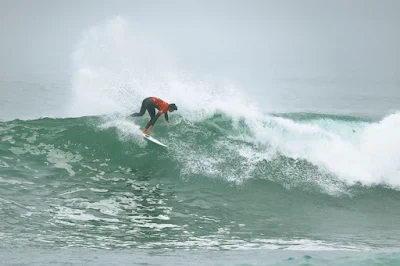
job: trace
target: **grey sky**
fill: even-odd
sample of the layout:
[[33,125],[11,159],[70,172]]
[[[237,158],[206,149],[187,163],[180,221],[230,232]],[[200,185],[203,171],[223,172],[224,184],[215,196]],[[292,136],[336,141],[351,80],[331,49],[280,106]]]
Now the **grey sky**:
[[148,30],[160,36],[159,41],[173,44],[180,48],[189,63],[206,67],[218,65],[220,69],[233,65],[257,68],[256,72],[279,72],[282,76],[310,75],[317,70],[322,74],[343,73],[352,73],[360,75],[367,70],[377,74],[395,76],[399,74],[400,56],[400,38],[398,28],[400,24],[400,1],[394,1],[294,1],[123,1],[2,1],[0,12],[0,32],[2,39],[0,46],[1,66],[2,72],[28,72],[32,70],[62,70],[68,66],[71,54],[84,29],[102,22],[117,15],[125,16],[132,21],[142,23],[144,31]]
[[44,75],[67,81],[71,74],[72,54],[75,50],[84,30],[119,15],[141,26],[142,31],[152,36],[154,41],[171,49],[182,68],[193,71],[219,73],[230,76],[248,87],[264,88],[266,81],[277,80],[313,79],[315,78],[344,80],[348,79],[378,81],[383,80],[392,84],[390,90],[395,90],[400,78],[400,1],[392,0],[346,0],[332,1],[316,0],[298,1],[294,0],[272,1],[106,1],[88,1],[18,0],[12,1],[0,0],[0,80],[26,80],[29,76]]

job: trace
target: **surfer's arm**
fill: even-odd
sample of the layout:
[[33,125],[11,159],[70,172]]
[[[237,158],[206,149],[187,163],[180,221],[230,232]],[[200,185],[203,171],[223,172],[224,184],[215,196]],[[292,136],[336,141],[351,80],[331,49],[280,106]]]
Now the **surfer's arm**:
[[168,113],[166,112],[164,113],[165,119],[169,124],[169,122]]

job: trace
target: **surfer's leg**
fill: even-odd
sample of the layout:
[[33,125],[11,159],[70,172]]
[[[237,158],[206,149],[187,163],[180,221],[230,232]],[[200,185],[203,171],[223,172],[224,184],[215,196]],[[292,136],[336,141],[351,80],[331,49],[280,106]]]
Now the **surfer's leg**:
[[151,117],[144,130],[143,129],[143,133],[148,134],[147,129],[151,128],[150,129],[151,132],[152,130],[152,126],[153,120],[155,117],[155,109],[154,104],[150,105],[147,105],[146,107],[148,112],[150,116]]
[[143,116],[146,110],[148,104],[147,103],[149,98],[147,98],[143,100],[142,103],[141,108],[139,113],[135,113],[131,115],[134,117]]
[[152,106],[148,106],[147,109],[148,112],[151,118],[152,121],[155,116],[155,109],[154,105],[150,105]]
[[[157,120],[157,118],[155,114],[155,109],[154,105],[147,107],[147,111],[148,111],[151,118],[145,128],[145,130],[149,129],[149,127],[151,132],[153,129],[153,124],[156,122],[153,120]],[[148,134],[147,132],[146,134]]]

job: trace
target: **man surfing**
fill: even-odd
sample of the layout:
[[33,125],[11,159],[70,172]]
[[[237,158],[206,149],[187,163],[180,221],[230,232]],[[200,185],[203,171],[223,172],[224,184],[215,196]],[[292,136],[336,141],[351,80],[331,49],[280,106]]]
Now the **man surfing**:
[[[172,112],[179,109],[177,107],[174,103],[170,104],[169,104],[158,98],[154,97],[148,97],[143,100],[140,111],[141,112],[132,114],[133,117],[143,116],[147,110],[151,118],[150,120],[143,131],[144,134],[149,135],[148,131],[147,131],[150,127],[150,131],[153,131],[153,127],[159,116],[163,115],[164,113],[165,119],[169,124],[168,117],[168,112]],[[159,110],[157,114],[155,114],[155,107]]]

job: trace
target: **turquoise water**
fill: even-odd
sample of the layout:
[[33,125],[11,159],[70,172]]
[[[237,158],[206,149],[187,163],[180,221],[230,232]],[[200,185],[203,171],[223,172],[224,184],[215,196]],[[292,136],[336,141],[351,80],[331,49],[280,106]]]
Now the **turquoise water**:
[[[199,264],[226,265],[236,264],[265,265],[298,265],[304,263],[312,265],[369,265],[382,262],[393,266],[398,259],[400,232],[398,224],[400,195],[399,191],[398,136],[399,114],[392,114],[381,120],[344,116],[298,113],[265,115],[255,131],[252,123],[245,119],[234,120],[218,113],[209,118],[190,123],[176,114],[170,127],[160,122],[154,136],[170,146],[166,149],[145,141],[135,123],[145,122],[146,118],[133,119],[125,116],[109,116],[60,119],[14,120],[0,124],[0,149],[1,243],[6,259],[19,261],[15,254],[21,248],[33,253],[42,252],[43,256],[34,260],[39,265],[52,261],[57,265],[63,265],[71,260],[80,261],[79,256],[71,258],[77,248],[87,249],[87,266],[118,257],[123,265],[138,257],[153,264],[176,264],[177,256],[182,265],[196,258]],[[20,265],[32,265],[28,255]],[[205,250],[212,251],[212,258]]]

